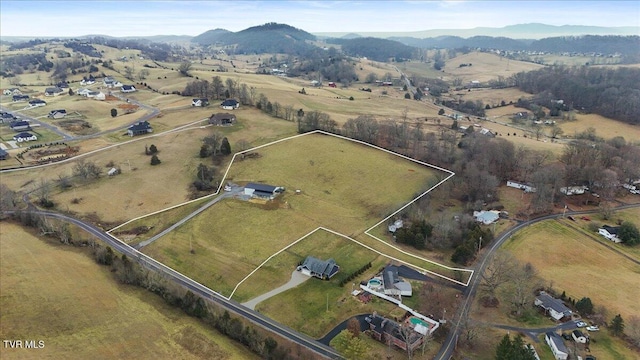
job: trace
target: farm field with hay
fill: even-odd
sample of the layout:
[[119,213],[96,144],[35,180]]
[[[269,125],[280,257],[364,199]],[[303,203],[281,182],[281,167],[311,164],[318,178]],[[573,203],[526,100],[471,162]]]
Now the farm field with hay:
[[[312,134],[292,139],[257,150],[259,159],[248,158],[233,164],[227,179],[235,183],[259,182],[282,186],[288,189],[276,203],[264,205],[234,200],[225,200],[144,249],[147,254],[187,274],[228,296],[237,283],[269,256],[318,227],[322,226],[352,237],[360,235],[370,226],[436,183],[437,171],[407,160],[400,160],[395,156],[369,147],[326,135]],[[236,295],[239,301],[249,299],[288,280],[288,278],[272,279],[271,283],[256,284],[257,288],[245,289],[241,287]],[[295,194],[295,190],[301,190],[300,196]]]
[[4,339],[43,340],[45,346],[41,349],[2,349],[2,357],[8,359],[65,358],[71,354],[75,357],[101,359],[116,358],[156,359],[163,358],[198,359],[204,357],[220,359],[251,359],[256,357],[242,346],[194,319],[184,315],[181,310],[169,306],[158,296],[139,288],[118,284],[106,267],[96,264],[87,252],[40,239],[17,225],[3,222],[0,233],[3,240],[0,244],[0,305],[3,310],[0,316],[0,336]]

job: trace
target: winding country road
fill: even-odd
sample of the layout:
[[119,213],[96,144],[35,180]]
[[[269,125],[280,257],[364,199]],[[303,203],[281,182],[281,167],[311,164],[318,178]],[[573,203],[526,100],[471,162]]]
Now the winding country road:
[[[481,254],[476,264],[474,276],[464,294],[465,299],[461,306],[457,311],[453,321],[453,325],[439,352],[434,359],[441,360],[447,360],[451,358],[455,349],[458,338],[462,329],[461,325],[469,316],[469,312],[477,292],[481,280],[481,276],[497,249],[516,232],[528,226],[542,221],[577,215],[584,215],[598,213],[599,210],[589,210],[587,211],[573,211],[562,214],[555,214],[544,216],[520,223],[499,235],[490,248]],[[640,207],[640,203],[623,205],[615,208],[615,210],[621,210]],[[532,330],[524,328],[518,328],[519,331],[527,332]],[[567,324],[570,329],[572,324]]]

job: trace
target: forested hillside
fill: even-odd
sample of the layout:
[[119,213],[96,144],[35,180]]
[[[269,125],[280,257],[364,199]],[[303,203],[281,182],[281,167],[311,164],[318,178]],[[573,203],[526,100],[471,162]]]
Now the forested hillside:
[[515,75],[516,86],[523,91],[534,94],[538,94],[547,91],[556,99],[563,100],[564,104],[568,104],[577,109],[595,113],[611,118],[633,124],[640,124],[640,90],[638,86],[640,79],[640,69],[621,67],[616,69],[592,67],[558,67],[546,67],[535,71],[519,73]]
[[410,46],[405,45],[397,41],[370,37],[366,38],[344,39],[333,39],[327,42],[341,45],[344,53],[350,56],[366,57],[373,60],[384,62],[394,59],[396,61],[402,61],[412,58],[416,49]]

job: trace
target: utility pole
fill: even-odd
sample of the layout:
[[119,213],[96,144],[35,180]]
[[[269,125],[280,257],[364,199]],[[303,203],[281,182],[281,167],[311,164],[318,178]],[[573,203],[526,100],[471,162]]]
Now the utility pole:
[[329,308],[328,303],[328,292],[326,295],[326,311],[327,313]]

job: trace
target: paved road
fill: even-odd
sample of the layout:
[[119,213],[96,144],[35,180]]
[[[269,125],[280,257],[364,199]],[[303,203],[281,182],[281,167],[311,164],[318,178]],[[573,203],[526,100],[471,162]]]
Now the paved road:
[[[526,227],[539,222],[547,220],[560,218],[564,216],[569,216],[584,215],[598,213],[599,210],[590,210],[588,211],[573,211],[562,214],[554,214],[541,217],[524,222],[522,222],[499,235],[490,248],[484,251],[480,256],[476,264],[474,275],[464,294],[465,299],[455,315],[452,322],[453,326],[435,358],[439,360],[449,360],[452,356],[461,330],[461,324],[468,318],[470,309],[480,284],[481,276],[496,250],[516,232]],[[622,210],[631,208],[640,207],[640,204],[629,204],[620,206],[615,208],[617,210]]]
[[46,211],[34,211],[34,213],[68,222],[76,225],[109,245],[117,251],[130,257],[149,270],[163,274],[169,279],[202,297],[219,305],[223,308],[244,318],[261,327],[329,359],[341,359],[341,357],[334,349],[292,329],[280,324],[265,316],[224,297],[216,292],[180,273],[156,261],[93,225],[65,215]]
[[[13,110],[0,106],[1,111],[7,112],[12,114],[20,120],[28,121],[33,124],[38,124],[40,128],[44,128],[56,134],[61,137],[63,141],[69,141],[75,139],[71,136],[63,132],[58,128],[48,123],[32,117],[25,115],[21,112],[23,110]],[[33,131],[37,131],[38,127],[34,127]]]

